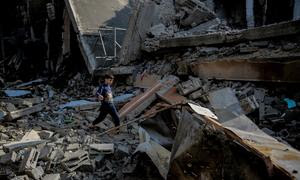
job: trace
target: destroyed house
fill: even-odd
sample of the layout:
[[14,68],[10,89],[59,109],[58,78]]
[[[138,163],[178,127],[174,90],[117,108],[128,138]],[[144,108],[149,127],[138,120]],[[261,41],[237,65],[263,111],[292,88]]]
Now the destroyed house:
[[[186,180],[243,179],[300,179],[300,9],[300,0],[294,0],[156,0],[12,0],[0,8],[0,179],[44,180],[77,179],[180,179]],[[106,83],[107,75],[114,76],[111,86],[112,96],[108,103],[115,105],[121,125],[115,125],[115,116],[107,115],[102,122],[93,125],[101,113],[109,114],[111,109],[105,109],[107,94],[103,94],[103,100],[97,93],[101,84]]]

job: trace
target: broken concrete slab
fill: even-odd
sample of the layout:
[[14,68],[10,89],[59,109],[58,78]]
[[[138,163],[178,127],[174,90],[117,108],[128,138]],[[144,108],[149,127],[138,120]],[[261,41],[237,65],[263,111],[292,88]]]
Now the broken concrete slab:
[[64,155],[64,159],[62,161],[61,160],[63,168],[69,172],[71,172],[75,170],[80,167],[88,161],[89,161],[89,157],[87,152],[83,150],[79,150],[75,152],[66,152]]
[[11,179],[12,180],[29,180],[29,177],[26,175],[20,175],[22,176],[17,176]]
[[3,150],[6,152],[10,152],[15,151],[29,147],[31,147],[47,142],[44,140],[29,140],[25,141],[17,141],[6,144],[3,145]]
[[94,102],[83,100],[75,100],[77,101],[72,101],[65,104],[59,106],[60,109],[67,108],[78,108],[78,110],[81,110],[92,109],[100,106],[102,104],[99,102]]
[[215,13],[208,8],[206,6],[203,2],[195,0],[176,0],[174,4],[178,6],[176,7],[186,12],[184,17],[182,17],[180,23],[184,26],[195,26],[199,24],[203,23],[212,19],[216,18],[216,17]]
[[114,144],[90,144],[89,147],[90,154],[96,155],[103,154],[110,154],[114,153]]
[[[85,3],[79,0],[65,0],[67,10],[71,20],[73,26],[75,31],[78,35],[79,46],[82,54],[86,63],[89,73],[94,74],[99,67],[104,67],[106,68],[118,62],[115,57],[116,53],[115,53],[121,45],[127,28],[129,19],[131,12],[131,8],[130,4],[128,0],[122,1],[122,2],[117,0],[109,1],[93,0],[88,3]],[[115,40],[109,37],[117,32]],[[100,37],[103,41],[102,44],[97,43]],[[100,28],[105,29],[100,31]],[[117,41],[118,45],[114,42]],[[104,58],[97,58],[102,57]]]
[[8,103],[11,103],[15,105],[26,105],[30,107],[36,104],[42,103],[43,102],[43,98],[39,97],[35,97],[33,98],[0,98],[0,101]]
[[139,130],[140,137],[143,137],[140,139],[141,143],[136,149],[134,153],[141,152],[143,152],[147,154],[150,158],[157,168],[162,177],[165,179],[167,178],[167,175],[169,167],[169,163],[171,152],[169,151],[159,144],[152,140],[151,140],[149,135],[144,129],[140,127]]
[[39,84],[45,81],[45,79],[38,79],[31,81],[19,84],[14,87],[19,88],[20,88],[28,86],[30,86],[34,85]]
[[67,148],[66,146],[66,151],[75,151],[79,149],[80,147],[81,146],[77,143],[73,143],[75,144],[68,144]]
[[50,160],[50,155],[52,152],[53,150],[54,152],[54,147],[50,145],[46,145],[42,147],[40,151],[39,159],[46,160]]
[[41,140],[41,139],[37,131],[33,130],[26,132],[24,136],[22,137],[21,141],[25,141],[36,140]]
[[[261,81],[284,82],[300,82],[300,72],[298,71],[300,64],[297,60],[300,57],[280,56],[269,57],[259,57],[251,59],[248,57],[237,57],[212,59],[207,61],[202,59],[197,62],[192,63],[190,67],[194,74],[201,78],[208,79],[234,80],[251,81]],[[276,71],[273,70],[276,69]]]
[[17,153],[14,151],[11,152],[1,156],[0,159],[0,163],[3,164],[13,163],[16,162],[17,158]]
[[[233,140],[237,140],[241,144],[248,150],[251,150],[257,157],[262,158],[268,167],[272,165],[271,173],[268,169],[267,171],[270,175],[276,172],[273,168],[277,168],[283,176],[287,176],[291,178],[297,178],[299,177],[298,171],[300,167],[298,162],[300,158],[300,152],[284,144],[279,142],[275,139],[271,137],[266,134],[261,130],[248,118],[244,115],[241,115],[225,122],[220,123],[215,120],[211,119],[205,119],[205,122],[212,124],[215,128],[220,129],[230,136]],[[291,156],[296,158],[285,158]],[[265,149],[270,149],[266,152]],[[224,110],[226,107],[224,105]],[[198,111],[194,110],[196,112]]]
[[199,35],[197,36],[193,35],[188,37],[184,37],[172,38],[160,40],[159,45],[160,48],[183,47],[193,46],[210,45],[218,44],[231,43],[252,40],[257,40],[275,37],[293,35],[300,33],[300,20],[295,20],[297,21],[292,21],[273,24],[265,26],[242,30],[238,32],[230,32],[224,33],[222,32],[204,35]]
[[209,100],[217,115],[220,121],[221,122],[225,122],[234,118],[240,115],[244,114],[244,112],[240,106],[240,104],[233,91],[231,88],[222,88],[224,89],[217,90],[209,93]]
[[40,178],[43,176],[44,172],[43,168],[40,166],[37,167],[32,169],[30,169],[25,171],[28,176],[36,180],[42,179]]
[[23,90],[6,90],[3,92],[7,95],[5,96],[12,97],[17,97],[31,94],[31,91]]
[[41,130],[43,131],[39,131],[38,134],[39,135],[41,139],[45,139],[46,140],[52,137],[54,133],[54,132],[46,130]]
[[250,96],[249,96],[241,100],[240,99],[240,104],[243,110],[246,114],[248,114],[254,111],[259,108],[259,105],[254,95]]
[[43,110],[45,106],[45,104],[40,104],[30,107],[14,111],[9,113],[8,115],[8,119],[11,120],[19,118],[23,116],[24,116],[34,113],[38,112]]
[[26,170],[34,169],[36,167],[40,152],[35,148],[32,148],[30,149],[26,152],[20,165],[19,172],[22,172]]
[[47,174],[41,179],[44,180],[60,180],[61,179],[60,174]]
[[186,95],[193,92],[194,91],[195,91],[201,87],[202,83],[200,79],[198,78],[191,77],[190,80],[184,82],[179,84],[178,87],[178,91],[179,91],[181,95]]

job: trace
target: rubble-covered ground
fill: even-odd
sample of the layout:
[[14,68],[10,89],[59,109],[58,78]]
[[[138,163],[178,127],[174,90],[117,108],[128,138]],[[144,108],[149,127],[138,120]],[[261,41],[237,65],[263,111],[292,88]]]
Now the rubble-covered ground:
[[[122,120],[119,132],[114,132],[113,124],[110,115],[95,128],[89,128],[90,123],[98,116],[101,103],[96,100],[95,93],[99,83],[97,77],[91,76],[85,68],[74,32],[70,36],[72,45],[67,53],[62,53],[61,30],[56,31],[63,23],[59,17],[66,11],[63,3],[49,3],[47,11],[43,13],[44,20],[32,19],[31,23],[41,24],[49,27],[49,42],[43,39],[45,32],[34,33],[27,25],[26,17],[22,23],[28,27],[17,33],[7,33],[13,30],[18,32],[19,28],[11,27],[5,30],[7,54],[1,53],[0,74],[0,179],[41,179],[45,180],[76,179],[174,179],[185,177],[192,179],[282,179],[287,177],[281,167],[273,166],[272,157],[262,158],[238,140],[233,138],[218,125],[214,126],[207,122],[205,118],[219,123],[241,117],[250,121],[246,126],[239,118],[243,129],[259,127],[264,133],[257,138],[272,139],[271,143],[283,142],[284,152],[294,152],[300,149],[299,113],[300,99],[299,83],[266,81],[258,78],[251,81],[231,80],[199,77],[193,65],[200,62],[240,60],[260,61],[266,59],[278,59],[282,58],[294,60],[299,57],[300,47],[299,33],[288,37],[263,38],[259,40],[175,48],[159,48],[159,41],[171,38],[228,33],[234,35],[242,31],[234,27],[245,28],[246,24],[239,15],[225,17],[222,6],[211,1],[182,1],[154,0],[158,14],[153,25],[147,30],[145,39],[141,43],[141,56],[133,61],[129,61],[113,67],[118,70],[113,86],[114,100]],[[206,116],[202,117],[194,111],[190,104],[203,108]],[[26,11],[24,2],[18,5],[19,19]],[[300,173],[288,165],[295,176]],[[262,152],[268,150],[263,143]],[[53,18],[54,9],[58,12]],[[294,160],[288,156],[285,160]],[[279,62],[284,64],[284,59]],[[38,5],[33,7],[39,9]]]
[[[56,89],[51,86],[51,82],[41,79],[26,84],[19,82],[5,83],[5,89],[16,90],[15,92],[4,91],[1,100],[1,157],[0,162],[2,167],[1,172],[2,177],[12,178],[16,176],[27,174],[31,178],[37,179],[48,174],[60,174],[61,179],[136,179],[143,178],[148,179],[161,178],[157,170],[150,159],[144,154],[135,152],[140,142],[139,133],[139,124],[135,122],[122,129],[118,135],[109,134],[100,134],[113,126],[109,118],[98,125],[98,129],[89,129],[87,125],[97,117],[100,104],[96,102],[93,93],[98,83],[91,82],[90,77],[85,74],[78,74],[70,80],[65,88]],[[228,81],[206,80],[190,76],[183,77],[177,87],[178,92],[188,99],[213,110],[208,100],[208,93],[215,90],[229,87],[233,89],[245,113],[266,133],[276,138],[281,142],[288,144],[298,149],[300,147],[298,126],[299,112],[298,103],[300,99],[296,84],[258,83]],[[120,97],[131,93],[135,96],[143,92],[143,88],[134,87],[130,82],[121,81],[122,77],[117,77],[115,85],[115,97]],[[177,125],[167,120],[168,115],[163,113],[162,121],[166,122],[170,132],[167,136],[175,137]],[[123,98],[116,102],[119,108],[133,98]],[[150,118],[141,124],[146,129],[153,126]],[[32,161],[28,156],[29,152],[36,153],[37,159]],[[164,145],[170,150],[170,142]],[[155,116],[157,121],[160,116]],[[29,93],[23,95],[17,93]],[[103,144],[109,147],[104,148]],[[183,113],[179,109],[178,113]],[[72,102],[74,104],[66,104]]]

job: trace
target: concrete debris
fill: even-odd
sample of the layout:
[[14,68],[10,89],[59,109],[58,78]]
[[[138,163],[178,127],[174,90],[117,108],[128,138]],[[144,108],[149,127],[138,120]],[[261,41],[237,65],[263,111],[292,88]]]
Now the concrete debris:
[[114,144],[90,144],[89,147],[90,154],[94,155],[105,154],[110,154],[114,153]]
[[10,152],[23,149],[29,147],[31,147],[47,142],[43,140],[27,140],[25,141],[17,141],[6,144],[3,145],[3,150],[7,152]]
[[41,179],[44,180],[60,180],[61,179],[60,174],[47,174]]
[[215,18],[216,16],[214,12],[207,8],[205,4],[200,1],[192,0],[176,0],[175,3],[177,6],[179,8],[186,13],[183,15],[185,16],[181,17],[181,24],[185,26],[195,26],[199,24],[210,20]]
[[13,163],[16,162],[17,158],[17,153],[13,151],[13,152],[8,153],[1,156],[0,159],[0,163],[3,164]]
[[[48,2],[38,2],[17,3],[17,10],[18,30],[7,33],[0,28],[0,85],[2,89],[0,96],[0,177],[4,179],[39,179],[48,180],[71,179],[232,179],[236,177],[242,179],[299,179],[300,120],[299,63],[300,54],[299,29],[300,20],[276,23],[281,14],[273,15],[272,1],[260,1],[255,4],[255,12],[251,5],[253,1],[249,0],[247,4],[238,2],[229,5],[227,1],[216,2],[212,0],[185,0],[113,1],[90,0],[88,4],[77,0],[54,1]],[[101,104],[94,95],[99,75],[101,81],[106,73],[115,75],[115,80],[112,86],[114,101],[121,118],[121,126],[114,128],[110,115],[95,127],[90,129],[90,124],[98,117]],[[0,22],[0,26],[7,30],[15,28],[2,25],[11,21],[8,15],[8,21]],[[88,72],[82,67],[81,58],[85,59]],[[282,13],[291,12],[290,4],[288,9],[283,8]],[[73,50],[80,49],[83,58]],[[7,13],[4,8],[1,12],[4,18]],[[44,8],[46,13],[35,14]],[[78,40],[79,48],[72,42]],[[50,73],[49,78],[39,78]],[[55,28],[64,29],[57,32]]]
[[28,150],[25,154],[20,165],[19,172],[24,172],[22,171],[33,169],[36,167],[38,160],[40,152],[36,149],[34,148],[32,148]]
[[31,92],[26,90],[6,90],[4,91],[6,95],[6,96],[11,97],[17,97],[31,94]]
[[12,180],[29,180],[29,177],[27,175],[23,175],[21,176],[17,176],[11,179]]
[[202,84],[200,79],[199,78],[191,77],[189,78],[191,79],[178,85],[178,91],[179,91],[181,95],[187,95],[195,91],[200,88]]
[[64,156],[65,157],[62,161],[62,164],[66,171],[71,172],[75,170],[80,167],[88,161],[89,161],[88,153],[87,152],[82,150],[77,150],[79,151],[68,153],[70,152],[66,152]]
[[43,168],[40,166],[37,167],[29,170],[26,170],[26,174],[30,177],[36,180],[42,179],[40,178],[43,176],[44,172]]

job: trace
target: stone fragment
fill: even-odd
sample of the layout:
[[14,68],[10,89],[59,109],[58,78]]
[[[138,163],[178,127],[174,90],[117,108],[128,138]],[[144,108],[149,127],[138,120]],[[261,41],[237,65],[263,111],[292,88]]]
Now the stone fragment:
[[36,148],[32,148],[30,149],[26,152],[22,161],[20,165],[19,172],[22,172],[28,169],[32,169],[36,167],[38,159],[40,153],[39,152]]
[[44,180],[60,180],[61,179],[60,174],[47,174],[41,179]]
[[1,156],[0,159],[0,163],[3,164],[7,164],[16,162],[17,158],[17,153],[13,151],[14,152],[11,152]]
[[30,169],[25,171],[28,176],[36,180],[38,180],[43,176],[44,172],[43,168],[40,166],[37,167],[32,169]]

